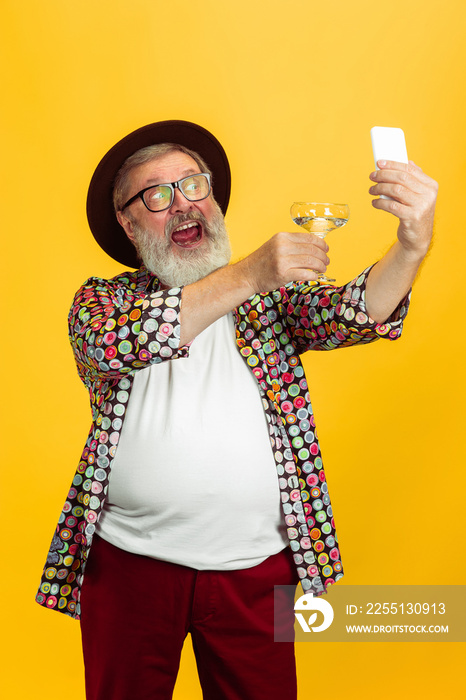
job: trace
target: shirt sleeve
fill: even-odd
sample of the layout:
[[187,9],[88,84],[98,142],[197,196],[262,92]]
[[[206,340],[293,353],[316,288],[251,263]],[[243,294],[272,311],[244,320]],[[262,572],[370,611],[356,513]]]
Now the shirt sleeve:
[[341,287],[336,287],[314,283],[304,283],[288,285],[280,290],[282,309],[288,330],[292,337],[297,348],[300,353],[310,350],[326,350],[358,344],[371,342],[379,338],[394,340],[400,337],[410,301],[411,291],[404,297],[389,318],[383,323],[378,323],[371,319],[366,309],[365,298],[367,279],[372,265],[349,283]]
[[180,334],[180,313],[182,288],[177,287],[167,290],[151,292],[141,297],[129,286],[117,280],[105,280],[93,277],[89,279],[76,293],[68,318],[70,340],[81,379],[86,383],[104,379],[114,379],[136,371],[148,365],[188,355],[188,347],[179,348]]

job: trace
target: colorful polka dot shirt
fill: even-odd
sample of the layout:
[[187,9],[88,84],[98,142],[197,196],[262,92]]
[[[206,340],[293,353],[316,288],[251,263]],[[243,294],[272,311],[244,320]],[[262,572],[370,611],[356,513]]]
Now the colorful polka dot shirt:
[[[254,295],[234,310],[238,350],[258,383],[270,435],[288,538],[303,590],[318,595],[343,576],[343,572],[334,521],[308,389],[300,355],[309,350],[326,350],[370,342],[379,338],[395,339],[400,336],[410,300],[407,295],[386,323],[377,324],[368,317],[364,301],[368,269],[342,288],[312,283],[293,283],[268,293]],[[109,280],[91,278],[78,290],[69,314],[69,331],[79,375],[89,391],[92,409],[92,426],[53,537],[36,600],[43,605],[80,619],[80,590],[93,537],[107,494],[112,461],[115,456],[135,373],[150,364],[188,357],[189,346],[179,347],[182,288],[159,291],[157,279],[142,266],[139,270],[122,274]]]

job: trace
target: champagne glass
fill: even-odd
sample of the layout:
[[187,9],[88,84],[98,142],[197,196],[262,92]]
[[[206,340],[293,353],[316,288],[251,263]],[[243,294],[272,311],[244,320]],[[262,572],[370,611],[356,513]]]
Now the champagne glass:
[[[346,224],[349,218],[349,206],[346,204],[328,203],[312,202],[294,202],[291,208],[291,216],[294,223],[320,238],[325,238],[328,233],[336,228],[340,228]],[[335,282],[335,278],[330,278],[321,273],[317,273],[319,282]]]

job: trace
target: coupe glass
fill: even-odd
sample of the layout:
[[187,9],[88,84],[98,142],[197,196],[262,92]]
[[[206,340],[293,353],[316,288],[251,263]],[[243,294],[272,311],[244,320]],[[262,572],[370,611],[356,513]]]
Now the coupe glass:
[[[291,215],[293,222],[307,231],[321,238],[325,238],[329,232],[346,224],[349,218],[349,206],[345,204],[312,202],[294,202],[291,208]],[[321,273],[317,273],[319,282],[335,282],[335,278],[330,278]]]

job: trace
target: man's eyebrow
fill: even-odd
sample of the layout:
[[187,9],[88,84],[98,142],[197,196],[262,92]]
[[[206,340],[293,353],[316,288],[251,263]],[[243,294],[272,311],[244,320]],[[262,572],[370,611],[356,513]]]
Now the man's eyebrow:
[[[151,178],[146,182],[146,186],[149,186],[163,184],[167,184],[166,180],[162,180],[161,178]],[[190,175],[199,174],[201,170],[197,169],[190,168],[183,171],[181,176],[179,180]]]

